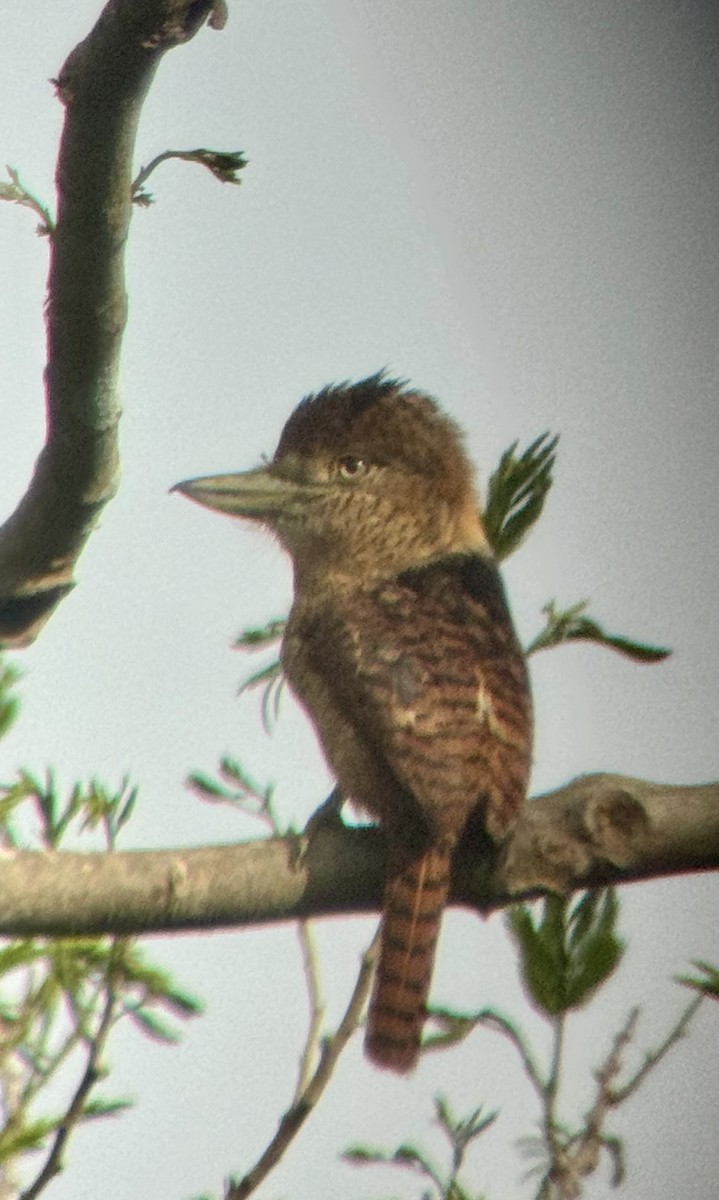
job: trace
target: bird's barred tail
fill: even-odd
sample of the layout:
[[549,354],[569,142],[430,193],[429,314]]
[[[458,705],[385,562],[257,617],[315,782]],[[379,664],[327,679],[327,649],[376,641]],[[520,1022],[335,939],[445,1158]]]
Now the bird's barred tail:
[[451,860],[449,849],[434,847],[388,880],[384,900],[380,952],[374,991],[369,1010],[365,1045],[368,1056],[378,1066],[401,1073],[410,1072],[416,1065],[441,920],[449,889]]

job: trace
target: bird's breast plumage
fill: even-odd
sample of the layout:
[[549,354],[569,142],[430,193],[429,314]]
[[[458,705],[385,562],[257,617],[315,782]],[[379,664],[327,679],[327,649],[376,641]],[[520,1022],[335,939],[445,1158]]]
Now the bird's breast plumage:
[[285,638],[284,663],[290,683],[310,712],[340,785],[358,804],[391,826],[413,807],[431,835],[456,842],[472,809],[483,804],[488,831],[496,837],[506,834],[526,793],[531,737],[531,717],[525,665],[515,637],[495,564],[476,555],[451,555],[389,579],[297,599]]

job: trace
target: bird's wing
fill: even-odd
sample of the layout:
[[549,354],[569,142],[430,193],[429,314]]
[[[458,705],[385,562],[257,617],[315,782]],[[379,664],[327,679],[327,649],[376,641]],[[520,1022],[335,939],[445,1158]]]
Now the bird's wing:
[[[477,556],[457,555],[405,573],[395,580],[337,596],[316,613],[304,647],[332,702],[421,808],[432,836],[456,841],[470,813],[481,801],[487,830],[498,838],[507,832],[526,794],[531,738],[530,700],[524,661],[516,641],[497,570],[493,563]],[[393,798],[354,796],[386,821]]]

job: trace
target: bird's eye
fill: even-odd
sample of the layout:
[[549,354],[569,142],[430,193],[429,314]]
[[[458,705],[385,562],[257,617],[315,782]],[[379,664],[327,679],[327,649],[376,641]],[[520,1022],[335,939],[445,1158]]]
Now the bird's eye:
[[367,463],[362,458],[351,456],[347,456],[339,460],[339,473],[342,478],[347,479],[353,479],[366,474],[368,467]]

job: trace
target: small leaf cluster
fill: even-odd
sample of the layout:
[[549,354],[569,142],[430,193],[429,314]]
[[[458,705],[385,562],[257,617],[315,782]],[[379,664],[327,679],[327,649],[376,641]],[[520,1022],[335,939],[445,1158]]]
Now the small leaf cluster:
[[493,1125],[498,1115],[496,1111],[485,1114],[482,1108],[477,1109],[465,1118],[455,1118],[445,1097],[439,1096],[435,1098],[435,1120],[450,1147],[450,1167],[444,1171],[432,1161],[427,1154],[412,1144],[403,1144],[391,1153],[363,1146],[352,1146],[342,1154],[345,1160],[355,1165],[389,1165],[411,1171],[431,1183],[433,1191],[423,1192],[422,1200],[484,1200],[480,1194],[469,1191],[458,1179],[468,1148]]
[[21,810],[26,817],[29,803],[36,822],[37,838],[44,849],[57,849],[71,828],[81,834],[96,830],[101,831],[107,849],[114,849],[119,833],[131,817],[137,800],[137,789],[125,778],[118,789],[109,789],[95,779],[85,785],[76,783],[65,798],[60,795],[53,770],[47,770],[44,781],[22,768],[13,783],[0,786],[0,822],[3,828],[3,837],[6,844],[20,846],[24,840],[15,827],[12,816]]
[[707,996],[719,1001],[719,968],[702,960],[695,960],[692,964],[700,974],[699,976],[682,976],[678,981],[697,992],[702,996]]
[[[143,1033],[163,1042],[176,1042],[178,1034],[162,1015],[162,1010],[183,1019],[200,1011],[197,1001],[175,985],[169,976],[146,962],[139,949],[126,939],[65,938],[49,940],[24,938],[0,948],[0,1078],[12,1078],[14,1086],[1,1088],[0,1163],[6,1168],[21,1152],[42,1150],[49,1143],[52,1156],[61,1136],[63,1144],[71,1127],[91,1119],[116,1114],[130,1105],[130,1100],[89,1094],[107,1073],[101,1060],[111,1028],[126,1015]],[[80,1080],[68,1106],[37,1112],[42,1095],[61,1069],[74,1066]]]
[[535,637],[527,648],[526,653],[530,654],[573,641],[589,641],[613,650],[638,663],[659,663],[671,654],[669,649],[644,643],[619,635],[607,633],[598,622],[586,615],[588,601],[584,600],[566,609],[559,609],[554,601],[548,602],[542,610],[545,616],[545,626]]
[[[0,1175],[9,1179],[18,1158],[30,1152],[44,1152],[44,1161],[23,1196],[36,1197],[61,1169],[70,1133],[80,1123],[121,1112],[130,1102],[126,1099],[95,1095],[95,1090],[106,1074],[103,1059],[108,1038],[119,1020],[129,1019],[143,1035],[168,1044],[177,1040],[176,1019],[185,1019],[201,1011],[198,1001],[177,985],[169,974],[150,963],[134,942],[127,938],[25,938],[0,944]],[[8,849],[27,848],[31,827],[33,840],[45,851],[57,851],[71,833],[77,837],[100,831],[107,851],[115,848],[117,837],[132,815],[138,794],[125,778],[119,789],[109,789],[94,779],[87,787],[76,783],[67,796],[61,795],[52,770],[42,780],[22,769],[11,784],[0,784],[0,844]],[[6,732],[17,712],[17,673],[0,659],[0,731]],[[48,1092],[61,1073],[64,1082],[75,1077],[74,1089],[66,1104],[48,1103],[46,1095],[58,1096],[57,1087]]]
[[260,819],[267,827],[270,834],[277,834],[281,832],[281,824],[274,805],[274,786],[270,784],[263,786],[256,782],[239,762],[226,755],[220,761],[216,779],[199,770],[190,774],[186,783],[206,802],[229,804],[251,817]]
[[[240,694],[258,688],[262,688],[261,712],[262,724],[266,732],[270,732],[278,716],[284,681],[279,655],[275,655],[268,663],[261,667],[244,680],[240,688]],[[282,638],[286,624],[286,618],[273,618],[263,626],[244,630],[234,643],[234,648],[243,651],[255,652],[277,644]]]
[[521,454],[517,454],[518,441],[513,442],[503,454],[497,467],[489,479],[483,522],[488,539],[498,560],[502,561],[517,549],[541,515],[552,481],[552,472],[555,462],[558,436],[551,437],[546,431],[533,441]]
[[583,1006],[616,968],[624,952],[624,943],[616,931],[618,903],[613,889],[586,892],[577,902],[555,894],[545,898],[537,915],[526,905],[514,906],[508,915],[507,924],[518,949],[521,974],[526,989],[536,1007],[545,1014],[555,1016]]

